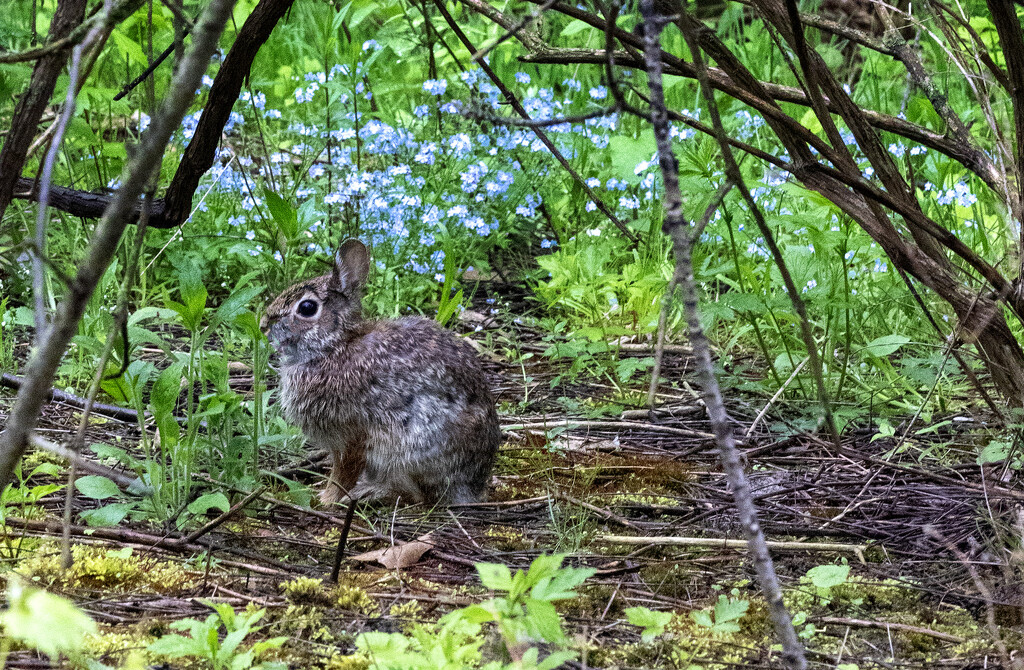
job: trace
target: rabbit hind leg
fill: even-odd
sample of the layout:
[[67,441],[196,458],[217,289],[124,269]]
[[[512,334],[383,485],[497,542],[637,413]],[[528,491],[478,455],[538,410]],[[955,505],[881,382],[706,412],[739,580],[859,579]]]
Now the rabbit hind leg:
[[362,496],[354,495],[358,487],[366,465],[366,453],[364,441],[351,442],[340,449],[331,449],[332,459],[332,469],[326,485],[319,497],[323,504],[328,505],[340,502],[349,495],[357,499]]

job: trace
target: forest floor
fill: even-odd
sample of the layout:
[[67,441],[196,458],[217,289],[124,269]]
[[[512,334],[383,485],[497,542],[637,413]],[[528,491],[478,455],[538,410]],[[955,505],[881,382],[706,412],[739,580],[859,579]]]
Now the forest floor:
[[[59,569],[63,490],[22,511],[9,504],[0,549],[7,567],[73,599],[99,623],[104,634],[95,644],[114,665],[118,650],[144,647],[173,620],[210,614],[205,599],[268,609],[260,635],[288,635],[282,655],[294,667],[359,667],[343,660],[358,632],[393,630],[487,598],[472,564],[491,561],[525,569],[540,552],[567,552],[569,563],[598,569],[576,598],[559,604],[572,640],[587,650],[577,668],[779,667],[770,629],[744,552],[723,541],[741,537],[734,509],[697,393],[685,381],[693,363],[680,346],[665,355],[664,386],[653,422],[642,409],[603,416],[593,410],[620,396],[599,378],[578,377],[551,388],[550,381],[564,364],[537,355],[523,362],[489,356],[488,371],[503,409],[505,436],[488,503],[444,509],[361,507],[356,515],[337,590],[294,579],[328,578],[345,509],[304,508],[284,502],[286,491],[269,488],[224,523],[196,538],[152,524],[128,523],[106,528],[70,527],[77,562],[67,574]],[[879,668],[1001,668],[1000,641],[1008,650],[1021,649],[1024,596],[1002,547],[1019,546],[1024,488],[995,469],[982,471],[975,463],[983,426],[979,417],[951,416],[944,427],[896,447],[895,439],[872,440],[873,431],[850,431],[838,447],[826,439],[793,429],[783,437],[768,428],[786,420],[773,410],[749,432],[766,400],[731,396],[731,409],[765,532],[775,542],[774,561],[809,651],[810,667]],[[642,644],[638,628],[625,623],[624,609],[635,606],[679,613],[668,635]],[[137,444],[137,424],[95,415],[86,443]],[[52,403],[45,408],[39,433],[58,442],[74,431],[81,414],[71,405]],[[712,609],[719,598],[749,603],[737,629],[701,625],[688,612]],[[350,556],[420,539],[424,544],[400,558],[396,568]],[[845,564],[852,570],[843,584],[822,586],[807,572],[817,566]],[[326,468],[297,459],[287,473],[316,487]],[[14,651],[7,667],[49,667],[43,659],[28,651]],[[543,351],[538,339],[522,328],[515,335],[519,350]],[[1,390],[0,425],[9,411],[14,391]],[[643,357],[652,353],[639,344],[619,355]],[[75,513],[97,504],[77,495]],[[244,373],[235,379],[244,391]]]

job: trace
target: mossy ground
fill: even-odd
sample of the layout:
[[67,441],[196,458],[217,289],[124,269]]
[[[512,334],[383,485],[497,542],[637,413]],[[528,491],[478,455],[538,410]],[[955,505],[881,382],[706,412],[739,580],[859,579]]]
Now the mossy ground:
[[[135,536],[75,534],[72,569],[64,572],[54,534],[7,525],[0,545],[4,569],[74,599],[99,621],[101,631],[87,649],[110,665],[164,663],[144,649],[177,619],[206,617],[211,611],[202,600],[226,601],[238,611],[267,610],[252,640],[288,636],[276,656],[294,668],[366,670],[367,659],[352,654],[356,637],[364,631],[411,632],[448,612],[491,596],[477,581],[472,562],[500,562],[522,570],[541,552],[567,552],[570,562],[598,569],[576,598],[558,603],[571,641],[592,668],[692,669],[779,664],[765,606],[743,552],[718,546],[710,539],[742,536],[712,445],[698,434],[709,429],[682,388],[676,390],[684,420],[661,419],[659,429],[632,419],[634,427],[602,426],[599,419],[549,432],[535,429],[512,431],[500,457],[488,504],[447,510],[363,505],[349,539],[347,556],[426,536],[436,548],[405,568],[388,569],[375,562],[344,561],[339,585],[326,582],[340,530],[336,522],[270,501],[288,496],[286,487],[268,489],[268,495],[200,540],[206,553],[156,543],[182,534],[141,522],[126,524]],[[872,461],[835,456],[821,441],[760,433],[745,441],[751,484],[770,540],[868,545],[859,555],[844,550],[776,551],[773,559],[811,659],[834,667],[837,657],[860,668],[923,667],[938,663],[998,665],[995,632],[1009,650],[1022,646],[1019,602],[1011,596],[1022,565],[1016,554],[992,544],[992,527],[1014,528],[1014,503],[988,490],[937,482],[930,471],[909,460],[910,470],[887,470]],[[626,623],[626,610],[637,605],[674,614],[663,636],[642,643],[639,629]],[[974,552],[980,579],[1000,598],[996,631],[986,624],[987,609],[964,562],[946,549],[947,542]],[[504,417],[510,423],[538,424],[561,409],[557,388],[525,405],[509,396],[504,404],[531,415]],[[9,517],[59,521],[63,492],[5,510]],[[711,612],[722,595],[747,606],[735,629],[710,627],[694,612]],[[849,579],[824,591],[810,583],[806,573],[818,565],[850,565]],[[676,547],[657,542],[662,536],[709,538],[704,546]],[[892,445],[866,441],[857,446],[877,461]],[[652,538],[642,544],[618,544],[601,538],[610,534]],[[605,392],[598,384],[586,404],[593,417]],[[31,486],[62,483],[44,472],[27,483]],[[204,667],[196,660],[174,659],[169,668]],[[750,412],[738,405],[733,415],[742,424]],[[30,455],[30,466],[54,460]],[[338,520],[345,508],[322,510]],[[77,499],[76,512],[94,503]],[[695,432],[691,438],[663,427]]]

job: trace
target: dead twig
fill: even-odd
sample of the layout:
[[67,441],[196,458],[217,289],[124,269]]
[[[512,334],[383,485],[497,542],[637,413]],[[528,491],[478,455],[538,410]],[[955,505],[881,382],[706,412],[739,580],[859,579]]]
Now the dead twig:
[[956,644],[963,644],[967,639],[958,636],[922,627],[906,624],[839,617],[816,617],[808,619],[813,622],[829,625],[839,625],[855,627],[876,628],[887,630],[893,630],[932,637],[944,641]]
[[[663,201],[665,212],[663,228],[672,238],[676,264],[675,275],[682,290],[690,341],[695,353],[703,397],[714,432],[723,468],[730,484],[749,553],[769,609],[769,617],[782,644],[782,663],[793,670],[804,670],[807,666],[803,649],[783,600],[781,588],[758,517],[750,486],[741,463],[731,423],[726,412],[711,359],[710,344],[701,325],[697,290],[692,261],[692,241],[683,213],[677,161],[673,152],[663,86],[660,38],[666,19],[658,14],[653,0],[641,0],[640,8],[643,19],[643,50],[651,103],[651,118],[664,185]],[[717,138],[725,137],[713,92],[709,86],[706,63],[694,36],[693,20],[679,4],[679,23],[697,68],[701,89],[714,122]],[[744,185],[728,143],[720,139],[720,146],[728,167],[727,174],[740,188],[752,208],[756,207]],[[807,346],[814,352],[812,339]]]
[[[707,549],[729,549],[744,550],[748,548],[748,542],[744,540],[723,538],[709,538],[666,536],[642,536],[598,535],[594,539],[599,542],[624,545],[653,545],[689,547]],[[776,541],[764,540],[767,548],[778,551],[799,551],[837,553],[854,553],[863,564],[864,561],[863,553],[868,549],[867,545],[793,541]]]

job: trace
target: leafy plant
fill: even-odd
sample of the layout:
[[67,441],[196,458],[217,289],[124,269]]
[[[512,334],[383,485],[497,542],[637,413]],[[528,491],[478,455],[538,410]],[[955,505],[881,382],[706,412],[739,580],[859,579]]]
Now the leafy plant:
[[711,610],[699,610],[691,612],[691,617],[696,624],[706,629],[713,634],[729,635],[740,631],[739,621],[744,615],[749,607],[749,601],[745,599],[734,598],[721,594]]
[[641,627],[643,630],[641,634],[641,641],[647,643],[653,641],[655,638],[664,634],[667,625],[672,620],[673,614],[670,612],[660,612],[651,610],[645,607],[634,607],[624,610],[630,624]]
[[562,567],[565,555],[541,555],[534,560],[527,571],[517,571],[514,576],[506,565],[499,564],[477,563],[477,571],[484,586],[506,594],[466,609],[465,616],[476,623],[496,622],[508,650],[532,641],[544,641],[561,644],[566,642],[554,601],[576,597],[574,589],[595,573],[595,569]]
[[[246,670],[259,667],[263,670],[286,670],[287,664],[279,662],[260,661],[268,652],[283,645],[288,637],[276,637],[258,642],[246,648],[241,647],[248,636],[259,630],[255,625],[267,612],[263,609],[241,614],[236,613],[230,604],[201,601],[215,611],[202,621],[191,618],[176,621],[170,624],[172,629],[190,632],[188,636],[173,634],[164,635],[149,645],[148,650],[171,658],[193,657],[206,661],[213,670]],[[221,636],[222,627],[226,633]]]
[[[554,601],[576,597],[574,589],[595,573],[595,569],[562,567],[565,555],[542,555],[535,559],[527,571],[517,571],[514,575],[505,565],[481,563],[476,565],[482,584],[503,594],[479,604],[456,610],[442,617],[436,626],[419,626],[409,635],[397,633],[363,633],[356,640],[357,648],[369,659],[373,670],[458,670],[478,667],[482,670],[553,670],[577,655],[564,647],[568,643]],[[511,662],[493,661],[480,666],[481,628],[484,623],[495,623]],[[554,644],[555,650],[540,658],[540,643]]]
[[86,636],[97,632],[96,624],[90,617],[69,600],[26,584],[15,575],[8,576],[7,597],[8,609],[0,613],[0,625],[4,629],[0,646],[0,659],[5,659],[12,641],[18,641],[45,654],[54,662],[62,655],[80,662]]

